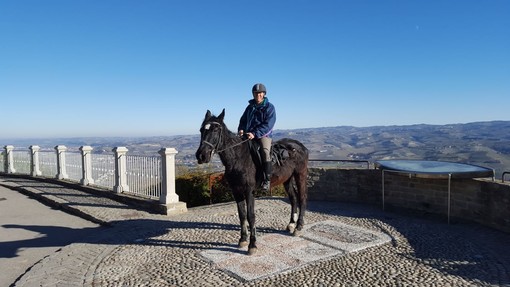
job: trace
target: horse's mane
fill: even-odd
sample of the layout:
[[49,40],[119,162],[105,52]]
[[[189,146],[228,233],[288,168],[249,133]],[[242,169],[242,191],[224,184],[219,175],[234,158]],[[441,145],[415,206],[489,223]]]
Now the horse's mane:
[[248,142],[240,144],[244,139],[240,137],[235,133],[230,130],[224,122],[223,119],[218,116],[212,115],[210,118],[205,120],[204,123],[211,122],[216,122],[221,124],[222,129],[223,145],[221,148],[223,151],[218,154],[224,166],[228,168],[237,165],[242,165],[246,168],[255,170],[254,164],[249,153]]
[[220,120],[219,117],[214,115],[212,115],[210,119],[203,122],[205,123],[211,121],[221,123],[222,129],[223,130],[225,131],[224,134],[228,140],[233,142],[236,143],[241,142],[242,138],[238,137],[237,133],[232,132],[224,122],[221,118]]

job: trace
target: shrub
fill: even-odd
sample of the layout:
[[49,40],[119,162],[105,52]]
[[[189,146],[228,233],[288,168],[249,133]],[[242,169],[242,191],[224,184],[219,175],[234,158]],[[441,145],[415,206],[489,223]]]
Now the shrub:
[[187,173],[183,175],[178,176],[175,181],[176,187],[176,192],[179,196],[179,200],[183,201],[187,203],[188,207],[192,207],[205,205],[210,204],[210,193],[208,187],[208,180],[206,176],[202,174]]
[[[188,207],[200,206],[210,204],[228,202],[234,200],[231,190],[225,178],[222,173],[211,173],[189,172],[176,177],[176,191],[179,196],[179,199],[187,203]],[[271,193],[260,190],[256,190],[255,195],[256,197],[272,195],[273,196],[287,196],[282,184],[277,186],[271,187]]]

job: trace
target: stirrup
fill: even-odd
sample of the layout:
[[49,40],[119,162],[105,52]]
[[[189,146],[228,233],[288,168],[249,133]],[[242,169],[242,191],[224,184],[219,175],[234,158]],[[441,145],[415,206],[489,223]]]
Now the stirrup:
[[270,188],[270,181],[268,180],[264,180],[261,185],[261,189],[264,190],[269,190]]

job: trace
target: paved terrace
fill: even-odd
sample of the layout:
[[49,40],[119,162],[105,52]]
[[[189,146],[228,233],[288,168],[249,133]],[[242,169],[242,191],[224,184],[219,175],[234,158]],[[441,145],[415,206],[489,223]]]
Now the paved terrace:
[[259,251],[254,257],[245,255],[246,250],[237,249],[239,228],[235,205],[231,203],[189,209],[188,213],[170,217],[150,213],[116,201],[58,184],[20,178],[0,177],[0,184],[59,206],[67,211],[102,224],[108,228],[98,228],[97,233],[65,247],[37,263],[15,282],[14,286],[320,286],[510,286],[510,235],[478,225],[465,223],[447,224],[445,219],[424,219],[382,211],[378,208],[365,205],[328,202],[310,202],[306,219],[307,228],[300,237],[292,237],[283,231],[289,217],[289,205],[281,198],[259,198],[256,202]]

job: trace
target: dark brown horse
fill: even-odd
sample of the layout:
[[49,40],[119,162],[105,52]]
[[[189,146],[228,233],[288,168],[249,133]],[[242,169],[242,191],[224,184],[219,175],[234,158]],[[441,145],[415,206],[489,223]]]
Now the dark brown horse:
[[[254,204],[254,197],[253,193],[260,185],[261,178],[257,174],[257,168],[251,155],[248,142],[242,139],[228,129],[224,123],[225,109],[217,118],[208,110],[200,129],[201,135],[200,145],[196,153],[198,164],[209,163],[214,153],[218,154],[225,168],[225,176],[233,193],[237,205],[241,227],[241,236],[239,242],[239,247],[248,246],[248,254],[253,254],[257,251],[256,242],[256,234]],[[308,151],[302,143],[292,139],[282,139],[274,143],[285,148],[289,155],[287,159],[281,161],[281,165],[274,165],[271,181],[271,186],[275,186],[283,183],[291,204],[291,212],[290,221],[287,228],[293,235],[298,235],[304,224],[304,216],[306,208],[307,192],[308,158]],[[250,240],[248,245],[248,227],[250,232]],[[299,207],[299,216],[296,212]]]

